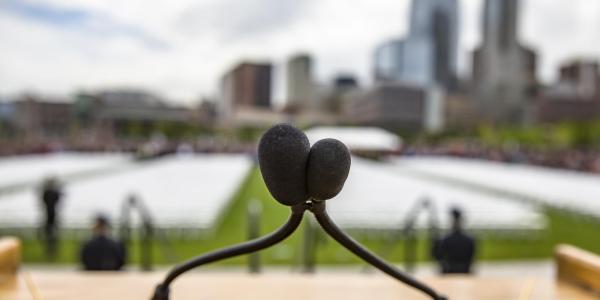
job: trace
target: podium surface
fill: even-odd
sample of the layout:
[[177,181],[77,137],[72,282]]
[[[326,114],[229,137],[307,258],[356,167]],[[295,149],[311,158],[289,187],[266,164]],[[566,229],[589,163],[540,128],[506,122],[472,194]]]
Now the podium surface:
[[[321,273],[314,275],[277,272],[268,272],[258,275],[236,272],[205,271],[186,274],[174,281],[171,291],[171,300],[233,300],[237,299],[276,300],[329,300],[333,299],[356,300],[425,300],[430,298],[413,289],[381,273],[368,274],[346,273]],[[600,256],[563,244],[557,248],[555,259],[557,267],[557,279],[531,276],[499,277],[451,276],[420,278],[438,292],[453,300],[585,300],[600,299]],[[166,271],[146,273],[124,272],[22,271],[17,273],[19,262],[19,244],[13,241],[0,243],[0,263],[0,293],[0,300],[149,300],[156,286],[164,278]]]
[[[171,299],[178,300],[206,299],[215,300],[247,299],[268,300],[328,300],[333,299],[356,300],[394,300],[401,299],[412,300],[429,299],[428,297],[381,274],[364,275],[356,274],[325,274],[307,275],[284,273],[253,275],[241,273],[221,273],[203,272],[187,274],[176,281],[173,286]],[[90,273],[68,272],[22,272],[16,277],[0,284],[0,300],[40,299],[47,300],[73,300],[77,299],[98,300],[148,300],[155,286],[163,277],[164,273]],[[423,280],[451,299],[470,300],[510,300],[591,300],[599,298],[581,289],[546,278],[527,277],[519,278],[488,278],[457,276],[447,277],[423,278]]]

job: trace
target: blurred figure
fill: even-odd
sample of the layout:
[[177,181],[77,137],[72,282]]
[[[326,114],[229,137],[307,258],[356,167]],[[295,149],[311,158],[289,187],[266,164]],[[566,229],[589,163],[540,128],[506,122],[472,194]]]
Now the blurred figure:
[[463,215],[461,210],[457,208],[451,209],[452,228],[450,233],[435,242],[432,251],[433,256],[438,263],[442,274],[466,274],[471,273],[471,268],[474,258],[476,244],[474,238],[463,231]]
[[100,215],[96,218],[93,230],[93,237],[84,244],[81,250],[81,261],[85,270],[88,271],[114,271],[122,269],[126,262],[126,249],[124,244],[110,237],[109,234],[110,225],[108,219],[104,216]]
[[44,183],[42,189],[41,198],[44,209],[45,218],[42,230],[44,236],[44,240],[46,244],[46,254],[49,259],[54,259],[57,253],[58,239],[58,208],[62,195],[62,193],[58,181],[55,177],[49,177]]

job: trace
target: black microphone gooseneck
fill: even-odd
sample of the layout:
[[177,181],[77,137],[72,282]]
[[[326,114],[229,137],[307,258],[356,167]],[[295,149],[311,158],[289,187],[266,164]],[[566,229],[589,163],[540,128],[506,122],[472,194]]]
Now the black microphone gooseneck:
[[333,221],[329,216],[325,208],[325,202],[314,202],[311,210],[314,214],[318,222],[327,234],[347,249],[371,265],[392,277],[410,286],[423,292],[431,297],[435,300],[443,300],[447,298],[441,296],[428,286],[422,283],[410,276],[403,273],[398,269],[385,261],[361,245],[351,237],[344,233]]
[[168,300],[170,292],[169,286],[179,276],[196,267],[240,255],[247,254],[273,246],[290,236],[300,225],[304,212],[308,210],[314,214],[321,227],[335,240],[350,251],[378,269],[404,283],[428,295],[435,300],[446,300],[447,298],[436,293],[433,289],[402,272],[365,248],[337,227],[326,211],[325,201],[334,197],[341,191],[349,172],[351,161],[349,151],[343,143],[333,139],[325,139],[317,142],[311,147],[306,136],[299,130],[289,125],[282,124],[275,126],[266,132],[261,139],[258,149],[259,164],[263,178],[270,193],[280,203],[291,207],[291,214],[287,222],[276,231],[266,236],[230,247],[214,251],[197,257],[177,266],[169,272],[166,278],[156,288],[152,300]]
[[162,283],[157,286],[152,300],[169,300],[169,286],[176,278],[186,272],[203,265],[233,257],[259,251],[274,245],[284,240],[292,234],[297,229],[301,222],[306,208],[305,204],[298,204],[291,207],[291,214],[287,222],[277,230],[266,236],[226,248],[207,253],[196,257],[173,268],[168,274]]

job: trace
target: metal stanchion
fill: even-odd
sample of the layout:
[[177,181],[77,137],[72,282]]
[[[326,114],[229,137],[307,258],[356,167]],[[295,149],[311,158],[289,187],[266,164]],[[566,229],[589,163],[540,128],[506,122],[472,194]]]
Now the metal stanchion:
[[312,215],[307,215],[303,226],[304,228],[304,233],[302,246],[301,259],[301,273],[315,273],[316,253],[316,249],[318,241],[317,238],[317,234],[316,221]]
[[[249,203],[247,212],[248,222],[248,240],[252,240],[258,238],[260,234],[260,219],[262,212],[262,205],[260,201],[256,199],[252,199]],[[260,273],[261,269],[260,254],[257,252],[248,255],[248,269],[250,273]]]
[[133,209],[137,209],[141,219],[141,224],[139,232],[140,236],[140,268],[144,271],[151,271],[153,264],[153,255],[154,227],[150,213],[140,199],[135,196],[131,195],[125,202],[122,209],[120,226],[119,231],[121,241],[125,247],[130,248],[131,244],[131,231],[132,233],[130,216]]

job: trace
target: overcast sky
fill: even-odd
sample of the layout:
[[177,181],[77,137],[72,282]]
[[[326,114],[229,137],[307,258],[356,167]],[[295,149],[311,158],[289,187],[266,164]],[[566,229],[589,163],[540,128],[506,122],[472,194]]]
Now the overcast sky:
[[[247,59],[272,61],[276,66],[276,98],[280,101],[284,94],[282,67],[288,56],[299,51],[309,51],[315,59],[317,80],[327,83],[336,73],[355,73],[365,85],[371,82],[371,59],[374,46],[390,38],[403,35],[407,32],[409,0],[152,0],[84,0],[80,1],[58,0],[0,0],[0,94],[12,94],[27,90],[48,94],[66,94],[79,89],[95,89],[109,87],[137,87],[149,89],[178,102],[192,103],[204,95],[215,95],[221,75],[238,61]],[[522,0],[520,37],[525,44],[538,50],[540,62],[539,74],[545,82],[553,80],[557,64],[574,57],[600,58],[600,0]],[[461,15],[460,68],[463,75],[469,76],[471,50],[480,42],[481,11],[483,0],[461,0]]]

